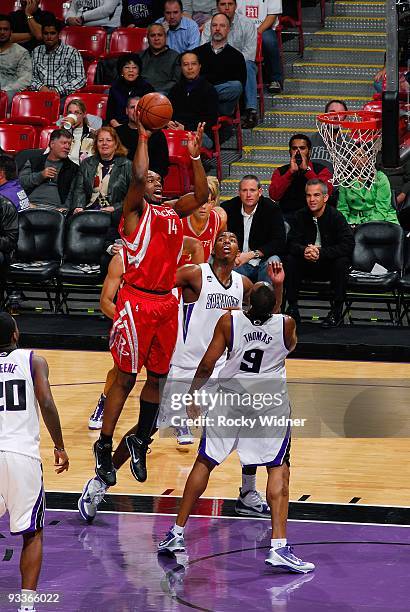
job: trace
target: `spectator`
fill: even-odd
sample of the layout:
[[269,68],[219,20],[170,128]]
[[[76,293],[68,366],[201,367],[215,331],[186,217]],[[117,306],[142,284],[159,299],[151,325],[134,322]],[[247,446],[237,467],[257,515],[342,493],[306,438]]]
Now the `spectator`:
[[74,190],[73,203],[75,205],[74,214],[86,209],[102,210],[104,212],[109,213],[122,208],[122,203],[128,190],[131,177],[131,162],[126,157],[127,151],[121,142],[114,128],[107,126],[99,129],[95,136],[93,155],[81,162]]
[[167,46],[166,41],[166,33],[162,24],[153,24],[147,27],[148,47],[141,55],[142,67],[142,77],[152,85],[156,91],[167,95],[173,86],[179,79],[180,75],[179,56],[177,52]]
[[0,154],[0,196],[7,199],[13,203],[17,210],[19,212],[29,207],[29,202],[28,197],[18,179],[16,163],[12,157]]
[[194,20],[200,28],[209,20],[211,19],[214,8],[214,0],[184,0],[183,6],[184,10],[184,15]]
[[164,7],[164,16],[156,22],[162,24],[167,32],[167,45],[179,53],[196,48],[200,43],[200,34],[198,26],[193,20],[183,16],[183,8],[181,0],[166,0]]
[[122,9],[122,5],[121,0],[93,0],[91,3],[90,0],[71,0],[70,6],[66,14],[66,23],[71,26],[79,26],[83,25],[90,26],[96,26],[108,28],[112,30],[120,26],[120,22]]
[[0,278],[4,280],[7,268],[9,264],[14,250],[16,250],[17,246],[19,231],[18,213],[14,204],[6,197],[0,194]]
[[410,192],[410,158],[407,158],[403,165],[397,168],[385,168],[383,165],[381,152],[378,153],[376,160],[376,166],[377,170],[380,170],[385,173],[389,180],[391,188],[395,195],[396,202],[399,208],[402,206]]
[[[217,0],[217,9],[221,14],[225,14],[230,19],[230,28],[228,36],[228,41],[231,46],[242,53],[245,59],[247,75],[244,93],[244,98],[246,114],[242,127],[251,129],[257,125],[257,67],[255,62],[257,39],[256,26],[251,20],[236,11],[236,0]],[[208,22],[204,27],[201,39],[202,44],[209,42],[211,35],[211,22]]]
[[90,128],[88,123],[86,107],[84,103],[81,99],[73,99],[67,107],[67,117],[63,118],[61,122],[64,125],[72,124],[70,128],[73,138],[69,155],[69,159],[78,165],[87,157],[92,154],[92,150],[94,142],[94,133]]
[[[169,153],[166,138],[162,130],[153,132],[148,142],[149,168],[163,178],[167,175],[169,166]],[[135,110],[137,106],[139,97],[131,97],[128,101],[126,109],[126,113],[128,118],[127,122],[115,128],[118,135],[122,143],[128,151],[128,159],[132,161],[134,157],[138,142],[139,137],[138,128],[135,119]]]
[[69,155],[73,138],[71,133],[64,129],[56,129],[50,134],[49,152],[45,153],[41,150],[33,150],[19,174],[21,184],[29,196],[30,204],[35,207],[57,209],[64,213],[68,211],[72,204],[73,183],[78,172],[78,166],[69,159]]
[[278,261],[285,251],[286,239],[286,233],[282,213],[278,205],[262,194],[262,189],[259,179],[253,175],[245,175],[239,183],[239,196],[222,203],[221,206],[227,214],[227,230],[236,234],[241,252],[238,256],[235,270],[249,278],[253,282],[260,281],[271,282],[267,273],[268,264],[272,261]]
[[282,83],[283,79],[280,54],[275,29],[278,24],[278,18],[282,11],[282,0],[253,0],[250,3],[246,0],[237,0],[237,12],[244,15],[255,23],[258,34],[262,35],[262,50],[264,61],[264,69],[268,86],[268,91],[272,94],[279,94],[282,90]]
[[12,42],[18,43],[30,52],[42,42],[42,33],[41,28],[44,18],[49,18],[50,13],[44,11],[39,8],[39,0],[20,0],[21,8],[10,13],[12,32],[11,38]]
[[202,45],[195,50],[198,56],[201,67],[201,73],[217,90],[219,105],[218,114],[232,116],[240,96],[246,84],[246,66],[243,54],[227,43],[230,29],[230,21],[228,15],[217,13],[211,18],[211,41]]
[[164,0],[122,0],[121,26],[126,27],[136,27],[145,28],[154,22],[159,18],[163,16],[164,4]]
[[342,313],[346,294],[349,267],[354,246],[354,240],[352,231],[341,213],[327,204],[328,196],[328,189],[326,183],[316,178],[308,180],[305,188],[307,205],[296,212],[294,225],[291,229],[289,235],[289,253],[285,264],[286,275],[285,279],[288,305],[287,313],[295,319],[296,323],[300,323],[300,314],[298,308],[298,297],[301,280],[307,278],[312,278],[318,280],[330,280],[334,296],[331,309],[322,323],[322,327],[336,327],[343,323]]
[[81,56],[77,49],[63,43],[59,39],[59,34],[61,30],[61,24],[55,19],[50,18],[44,21],[42,27],[42,36],[44,44],[34,49],[33,54],[33,79],[31,83],[31,89],[38,91],[55,91],[60,95],[61,101],[61,108],[63,108],[65,97],[84,86],[86,82],[83,61]]
[[13,97],[17,92],[23,90],[30,84],[32,73],[32,65],[30,56],[27,50],[15,43],[11,41],[12,32],[11,23],[11,19],[8,15],[0,15],[0,89],[6,92],[10,106]]
[[[312,146],[310,154],[310,159],[312,162],[316,162],[328,168],[331,174],[333,174],[333,163],[328,149],[319,131],[317,132],[311,137],[311,144]],[[336,112],[340,113],[340,119],[344,120],[344,111],[348,110],[346,103],[342,100],[335,99],[328,102],[325,107],[325,113]],[[337,126],[333,126],[333,132],[335,139],[338,130]]]
[[117,127],[127,121],[127,115],[126,110],[127,100],[131,97],[141,97],[147,93],[153,92],[154,88],[145,80],[140,76],[142,65],[140,56],[136,54],[127,54],[122,56],[118,59],[117,66],[118,76],[110,88],[107,106],[106,121],[113,127]]
[[203,135],[203,145],[208,148],[214,147],[212,126],[216,125],[218,116],[218,97],[215,88],[204,77],[200,75],[201,66],[196,52],[188,52],[181,54],[181,79],[172,89],[168,95],[173,107],[173,120],[167,125],[171,129],[182,129],[195,131],[199,122],[205,122],[205,132]]
[[[382,171],[377,171],[374,183],[370,186],[365,184],[362,179],[358,178],[351,187],[339,186],[338,211],[342,213],[346,220],[351,225],[355,225],[372,221],[387,221],[398,224],[398,220],[396,212],[392,205],[392,194],[389,181],[386,175]],[[359,169],[369,164],[369,160],[367,156],[359,151],[354,159],[354,163]]]
[[279,203],[286,221],[291,225],[295,217],[296,211],[305,207],[306,200],[305,191],[305,187],[308,180],[318,178],[326,183],[329,196],[332,191],[332,184],[330,183],[331,175],[328,169],[320,163],[310,161],[311,141],[305,134],[295,134],[290,139],[289,144],[290,164],[285,165],[275,170],[272,176],[269,190],[269,194],[271,198]]

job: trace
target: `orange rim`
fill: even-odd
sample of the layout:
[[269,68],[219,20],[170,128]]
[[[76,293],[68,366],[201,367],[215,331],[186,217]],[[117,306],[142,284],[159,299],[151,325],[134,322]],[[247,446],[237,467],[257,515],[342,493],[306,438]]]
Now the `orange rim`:
[[[349,129],[357,131],[360,130],[381,130],[382,122],[381,112],[375,111],[347,111],[342,113],[338,112],[325,113],[317,116],[317,120],[323,123],[340,126]],[[360,120],[349,120],[348,116],[360,117]],[[340,119],[340,115],[344,115],[345,119]]]

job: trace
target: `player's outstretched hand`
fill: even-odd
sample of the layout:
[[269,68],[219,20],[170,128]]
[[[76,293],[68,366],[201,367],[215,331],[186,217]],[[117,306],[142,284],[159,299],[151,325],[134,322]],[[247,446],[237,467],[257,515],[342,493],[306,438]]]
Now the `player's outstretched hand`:
[[267,272],[270,279],[274,285],[283,284],[285,277],[283,266],[281,262],[274,261],[269,263],[267,268]]
[[140,118],[140,113],[138,110],[138,104],[134,111],[134,120],[137,125],[139,135],[143,136],[147,136],[145,137],[148,138],[152,135],[152,131],[147,129],[143,124]]
[[65,450],[59,450],[55,448],[54,451],[54,458],[55,460],[54,465],[56,469],[55,470],[56,473],[59,474],[69,469],[69,459],[67,454]]
[[188,143],[187,147],[191,157],[196,157],[200,156],[201,149],[202,145],[202,141],[205,125],[204,121],[203,123],[198,123],[198,125],[196,133],[190,132],[188,135]]

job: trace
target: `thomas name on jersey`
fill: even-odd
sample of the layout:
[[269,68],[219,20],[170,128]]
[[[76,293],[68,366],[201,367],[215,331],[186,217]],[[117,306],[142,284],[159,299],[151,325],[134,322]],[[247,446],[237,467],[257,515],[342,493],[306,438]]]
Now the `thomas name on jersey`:
[[237,308],[240,306],[238,298],[234,296],[220,293],[216,293],[214,294],[208,294],[207,299],[206,305],[206,309],[218,309]]
[[252,341],[265,342],[263,343],[268,344],[274,339],[265,332],[261,331],[254,331],[249,333],[245,333],[243,337],[246,342],[254,342]]

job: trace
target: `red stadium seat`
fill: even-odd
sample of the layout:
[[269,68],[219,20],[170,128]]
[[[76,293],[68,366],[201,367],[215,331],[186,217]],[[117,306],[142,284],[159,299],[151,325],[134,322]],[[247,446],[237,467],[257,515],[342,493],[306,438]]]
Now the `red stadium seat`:
[[56,0],[40,0],[39,4],[39,8],[44,11],[52,12],[58,20],[64,21],[66,13],[70,5],[70,1]]
[[6,93],[4,91],[0,90],[0,120],[6,118],[7,112],[8,101],[8,97]]
[[259,112],[260,120],[263,121],[264,117],[265,108],[264,95],[263,70],[263,64],[262,41],[262,35],[258,33],[257,38],[257,47],[255,61],[257,68],[257,92],[258,96]]
[[168,146],[170,163],[168,173],[164,180],[164,194],[169,197],[178,197],[190,191],[192,183],[192,174],[190,154],[187,149],[188,131],[180,130],[167,130],[163,130],[166,137]]
[[18,0],[2,0],[1,12],[4,14],[9,14],[9,13],[19,9],[20,7],[20,1]]
[[55,129],[59,129],[59,126],[55,125],[51,125],[53,126],[48,126],[42,129],[42,130],[39,137],[38,148],[42,149],[46,149],[48,147],[49,143],[49,139],[51,134]]
[[85,68],[87,69],[90,62],[105,55],[106,50],[107,38],[106,32],[103,27],[80,26],[66,26],[61,32],[60,38],[65,43],[77,49],[81,54],[85,63]]
[[214,149],[208,149],[202,146],[201,155],[202,155],[209,159],[216,159],[217,175],[218,180],[222,180],[222,162],[221,153],[220,130],[225,126],[232,126],[236,131],[236,138],[237,144],[236,149],[238,153],[242,153],[242,149],[243,141],[241,123],[241,118],[239,105],[237,105],[234,117],[224,116],[220,116],[216,125],[212,127],[214,138]]
[[285,27],[297,28],[298,32],[299,52],[300,56],[303,56],[304,50],[304,35],[302,21],[302,9],[301,0],[284,0],[283,5],[283,10],[282,14],[279,18],[279,24],[276,29],[281,57],[283,56],[283,50],[282,33]]
[[144,50],[148,47],[147,32],[146,28],[117,28],[112,34],[109,49],[109,56],[116,56],[125,53],[133,52],[136,53]]
[[37,134],[35,128],[29,125],[0,124],[0,147],[9,153],[14,154],[22,150],[33,148],[36,146]]
[[88,67],[86,75],[86,84],[81,90],[82,92],[87,93],[108,93],[109,89],[110,89],[110,85],[96,84],[94,83],[98,64],[98,60],[94,60]]
[[10,119],[10,123],[29,124],[39,126],[46,126],[57,121],[59,115],[60,97],[58,93],[54,92],[24,91],[16,94],[13,98]]
[[68,106],[73,99],[78,99],[82,100],[86,107],[87,113],[95,115],[105,120],[106,116],[106,110],[108,98],[107,94],[94,93],[84,92],[81,91],[67,96],[65,103],[63,115],[66,116]]

